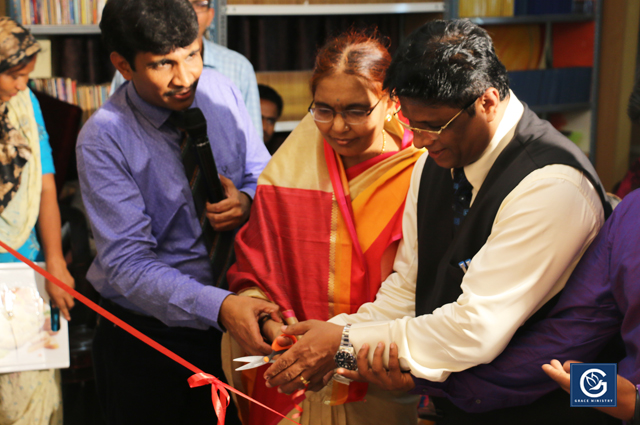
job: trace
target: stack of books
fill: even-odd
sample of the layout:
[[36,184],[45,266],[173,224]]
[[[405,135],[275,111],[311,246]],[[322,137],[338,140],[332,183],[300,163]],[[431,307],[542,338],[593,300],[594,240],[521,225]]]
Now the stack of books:
[[107,0],[6,0],[7,4],[7,12],[10,17],[24,25],[34,25],[38,24],[45,25],[94,25],[100,23],[102,11]]
[[79,106],[83,111],[82,123],[86,122],[91,115],[109,98],[110,83],[99,85],[78,85],[76,81],[68,78],[44,78],[30,80],[30,87],[34,90],[42,92],[63,101]]

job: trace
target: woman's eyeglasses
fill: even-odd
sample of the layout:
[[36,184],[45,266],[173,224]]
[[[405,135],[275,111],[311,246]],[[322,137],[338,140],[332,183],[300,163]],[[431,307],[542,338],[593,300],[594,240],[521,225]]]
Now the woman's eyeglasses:
[[346,124],[355,125],[360,124],[366,121],[368,116],[370,115],[380,102],[382,98],[377,101],[377,103],[367,110],[352,109],[338,112],[330,108],[320,107],[312,107],[314,102],[312,101],[308,109],[315,121],[323,123],[332,122],[337,114],[340,114]]
[[433,130],[420,128],[412,127],[399,119],[397,114],[400,112],[401,108],[398,108],[394,114],[394,116],[399,123],[406,129],[410,130],[415,133],[419,134],[422,133],[426,133],[434,135],[439,135],[464,111],[470,107],[475,103],[478,98],[476,98],[472,102],[462,109],[450,119],[447,123],[442,126],[437,130]]

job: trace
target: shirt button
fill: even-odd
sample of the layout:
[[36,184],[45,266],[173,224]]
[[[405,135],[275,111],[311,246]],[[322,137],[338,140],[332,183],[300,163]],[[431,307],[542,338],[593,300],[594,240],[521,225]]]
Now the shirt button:
[[481,400],[480,399],[476,399],[475,403],[476,401],[476,404],[481,404]]

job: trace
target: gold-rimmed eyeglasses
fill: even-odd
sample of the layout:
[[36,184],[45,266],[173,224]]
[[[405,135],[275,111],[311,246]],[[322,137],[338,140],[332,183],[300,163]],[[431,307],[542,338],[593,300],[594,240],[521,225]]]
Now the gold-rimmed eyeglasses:
[[314,101],[312,101],[308,109],[315,121],[323,123],[332,122],[337,114],[341,115],[345,123],[351,125],[362,124],[378,105],[382,99],[381,97],[377,103],[370,108],[366,110],[353,109],[337,112],[331,108],[323,107],[312,107]]
[[426,133],[434,135],[439,135],[460,115],[466,110],[474,104],[478,98],[476,98],[470,103],[453,116],[447,123],[442,126],[437,130],[432,130],[420,128],[413,127],[400,120],[397,114],[401,111],[401,106],[396,110],[393,115],[400,124],[406,129],[410,130],[415,133]]

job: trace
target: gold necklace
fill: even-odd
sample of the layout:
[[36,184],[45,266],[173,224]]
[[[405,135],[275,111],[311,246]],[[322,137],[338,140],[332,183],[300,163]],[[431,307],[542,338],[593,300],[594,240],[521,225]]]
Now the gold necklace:
[[382,148],[379,154],[377,155],[380,155],[384,153],[386,145],[386,133],[384,129],[382,131],[383,139],[383,143]]

